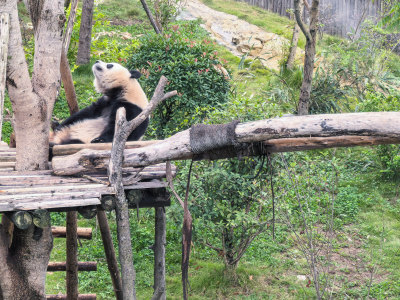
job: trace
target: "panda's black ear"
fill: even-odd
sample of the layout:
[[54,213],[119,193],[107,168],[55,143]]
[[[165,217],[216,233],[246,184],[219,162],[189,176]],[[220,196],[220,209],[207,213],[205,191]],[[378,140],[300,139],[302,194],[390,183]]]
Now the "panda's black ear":
[[131,70],[130,73],[131,74],[130,78],[134,78],[136,79],[140,78],[142,74],[138,71],[136,70]]

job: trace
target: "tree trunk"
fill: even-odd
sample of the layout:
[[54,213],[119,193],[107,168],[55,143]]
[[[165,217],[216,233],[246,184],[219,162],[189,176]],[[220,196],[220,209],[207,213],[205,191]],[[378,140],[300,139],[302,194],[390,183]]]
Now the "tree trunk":
[[311,41],[306,40],[305,54],[305,58],[303,75],[303,79],[301,87],[300,96],[297,111],[298,115],[307,115],[309,112],[309,105],[312,86],[312,81],[314,65],[315,54],[316,40],[312,39]]
[[83,0],[82,12],[81,21],[80,32],[79,43],[76,62],[77,65],[81,65],[86,64],[90,62],[91,35],[93,19],[94,0]]
[[[291,46],[290,46],[288,58],[286,64],[286,68],[288,69],[292,69],[296,56],[297,49],[300,30],[300,28],[296,21],[293,28],[293,33],[291,42]],[[301,5],[300,12],[301,17],[303,14],[303,5]]]
[[309,110],[309,104],[312,85],[312,79],[314,66],[315,52],[318,25],[319,5],[319,0],[313,0],[310,13],[310,25],[308,30],[305,25],[301,19],[300,8],[300,0],[295,0],[295,12],[296,20],[300,28],[306,36],[305,59],[304,65],[303,78],[298,106],[297,111],[298,115],[304,115],[308,114]]
[[[47,168],[48,160],[48,136],[51,113],[53,108],[60,76],[59,70],[62,41],[62,32],[65,18],[63,8],[64,1],[58,0],[48,0],[34,1],[34,8],[31,4],[33,0],[29,1],[31,13],[35,29],[35,53],[32,80],[30,78],[23,48],[17,9],[17,0],[2,1],[0,3],[0,10],[10,14],[10,35],[8,47],[7,86],[9,96],[12,103],[15,119],[15,130],[17,142],[16,170],[34,170]],[[26,230],[14,228],[11,245],[9,248],[10,233],[4,226],[0,226],[0,299],[45,299],[45,283],[46,271],[52,246],[52,236],[50,227],[39,229],[32,225]]]
[[140,0],[145,11],[148,17],[150,22],[154,29],[157,34],[161,34],[162,28],[161,29],[155,20],[147,4],[146,0]]

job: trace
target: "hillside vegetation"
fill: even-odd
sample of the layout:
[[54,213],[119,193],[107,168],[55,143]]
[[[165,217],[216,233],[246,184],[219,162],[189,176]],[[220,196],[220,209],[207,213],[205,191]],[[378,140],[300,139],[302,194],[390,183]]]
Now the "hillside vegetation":
[[[246,158],[194,163],[189,201],[193,220],[193,242],[189,273],[191,299],[312,299],[316,297],[316,282],[323,298],[346,299],[400,299],[400,202],[399,197],[400,153],[397,144],[377,147],[348,148],[291,153],[266,157]],[[93,89],[92,63],[97,60],[119,62],[142,72],[141,84],[150,97],[160,75],[165,74],[170,81],[169,90],[177,89],[179,95],[159,108],[152,118],[146,139],[165,138],[198,122],[214,124],[235,120],[246,121],[271,118],[295,112],[302,76],[302,66],[277,72],[264,68],[259,61],[236,57],[210,39],[207,32],[200,27],[200,21],[180,21],[169,24],[162,36],[157,37],[147,20],[139,1],[105,0],[96,6],[91,63],[83,66],[75,66],[79,26],[79,17],[76,23],[68,56],[72,70],[80,107],[84,107],[99,97]],[[323,62],[316,70],[313,84],[311,113],[334,113],[364,111],[397,111],[400,107],[400,59],[388,51],[381,31],[366,23],[359,39],[347,40],[326,36],[318,45],[318,57]],[[154,209],[140,209],[139,213],[131,211],[131,228],[137,276],[136,286],[138,299],[150,299],[153,292],[153,254],[150,248],[154,239]],[[79,293],[96,293],[99,299],[113,299],[113,291],[100,236],[95,220],[79,219],[79,226],[94,228],[93,241],[81,241],[78,261],[98,261],[98,272],[79,272]],[[182,299],[180,259],[181,255],[181,232],[183,213],[173,198],[172,205],[167,208],[167,238],[166,255],[168,299]],[[235,15],[266,30],[290,38],[292,21],[237,1],[203,0],[210,7]],[[47,294],[65,293],[65,273],[57,272],[47,274]],[[184,195],[190,162],[178,162],[179,173],[174,183],[178,193]],[[53,114],[60,121],[69,115],[62,88]],[[65,261],[65,240],[56,239],[51,261]],[[52,213],[52,225],[65,225],[65,213]],[[25,43],[28,59],[32,60],[33,42],[27,31]],[[115,213],[109,213],[111,232],[116,233]],[[5,137],[9,136],[11,127],[8,121],[4,127]],[[299,47],[305,47],[303,37]],[[9,101],[5,108],[12,110]]]

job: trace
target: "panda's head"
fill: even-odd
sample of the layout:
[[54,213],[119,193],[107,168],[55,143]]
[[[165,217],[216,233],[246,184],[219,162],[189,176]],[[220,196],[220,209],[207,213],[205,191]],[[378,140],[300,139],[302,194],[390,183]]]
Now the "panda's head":
[[121,65],[117,63],[107,63],[100,61],[96,61],[92,68],[93,73],[95,77],[94,84],[96,91],[105,94],[109,91],[116,88],[123,88],[129,85],[132,80],[136,81],[136,79],[140,78],[141,74],[139,71],[130,71]]

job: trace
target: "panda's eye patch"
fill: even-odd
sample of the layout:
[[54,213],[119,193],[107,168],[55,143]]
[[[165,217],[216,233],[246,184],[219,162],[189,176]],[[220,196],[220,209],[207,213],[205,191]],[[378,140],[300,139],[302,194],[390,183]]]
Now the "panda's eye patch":
[[107,69],[111,69],[113,66],[113,64],[107,64]]

